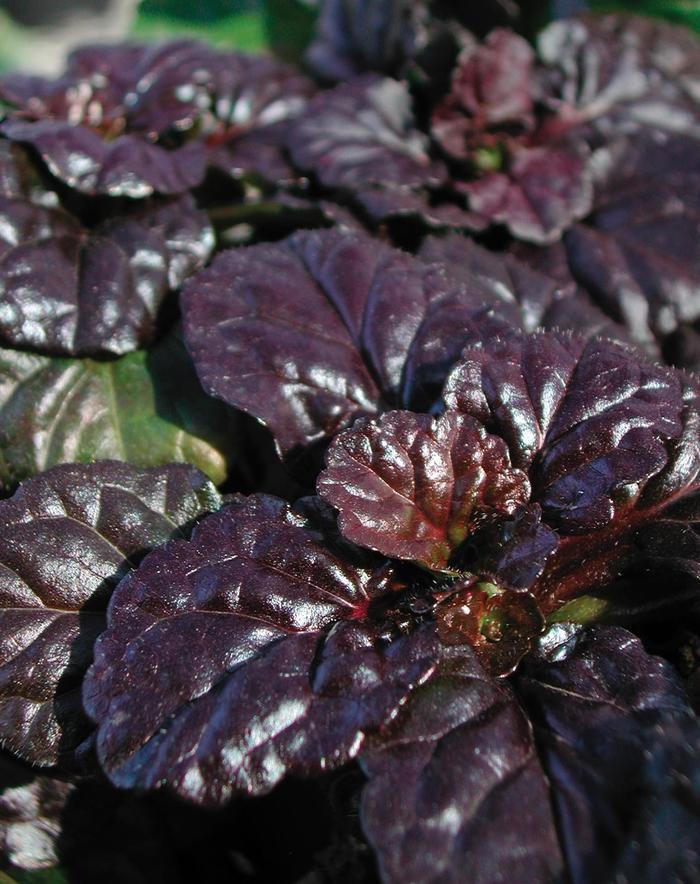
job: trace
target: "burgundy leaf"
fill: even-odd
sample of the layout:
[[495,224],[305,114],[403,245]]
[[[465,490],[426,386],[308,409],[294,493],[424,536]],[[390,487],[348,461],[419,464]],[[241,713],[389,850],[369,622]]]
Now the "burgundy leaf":
[[207,157],[200,144],[188,144],[174,150],[167,150],[133,135],[121,135],[107,143],[91,129],[59,121],[45,120],[30,122],[10,118],[0,125],[0,130],[8,139],[29,145],[36,150],[52,174],[73,188],[88,195],[103,194],[116,197],[144,198],[154,193],[177,194],[196,186],[203,179]]
[[5,746],[36,764],[49,764],[70,753],[87,731],[79,694],[82,677],[91,661],[94,641],[104,627],[105,608],[114,584],[148,550],[186,529],[190,522],[220,504],[215,488],[195,468],[175,464],[164,468],[138,469],[120,463],[105,461],[90,465],[60,465],[23,484],[12,498],[0,503],[0,558],[3,573],[0,594],[0,617],[3,637],[0,649],[0,736]]
[[445,645],[468,645],[488,672],[495,676],[505,676],[513,672],[521,660],[544,630],[545,620],[534,597],[528,592],[513,592],[486,581],[477,582],[476,577],[456,582],[448,598],[436,607],[435,612],[438,635]]
[[[679,373],[643,362],[632,350],[610,341],[588,341],[559,334],[543,334],[490,342],[466,350],[447,383],[445,396],[449,407],[479,419],[487,429],[507,440],[514,465],[529,472],[533,500],[541,503],[545,521],[565,535],[532,590],[539,599],[550,598],[545,607],[595,587],[602,588],[626,572],[638,556],[635,537],[644,548],[652,535],[664,531],[665,509],[673,503],[672,512],[681,511],[694,499],[700,466],[697,436],[697,394],[694,383]],[[688,516],[681,516],[688,531]]]
[[1,127],[7,138],[33,146],[54,175],[82,193],[142,198],[153,193],[177,194],[200,184],[208,161],[236,176],[249,172],[275,177],[291,177],[282,153],[279,124],[296,116],[314,90],[309,80],[289,66],[268,58],[216,51],[205,44],[185,39],[157,46],[89,47],[73,52],[63,75],[54,80],[16,75],[0,77],[0,97],[15,107]]
[[463,346],[479,337],[484,327],[507,329],[507,320],[481,315],[485,298],[477,279],[471,287],[447,282],[442,268],[430,267],[363,234],[331,230],[298,233],[281,243],[243,248],[223,253],[186,286],[183,299],[186,339],[204,386],[209,392],[251,413],[270,427],[283,454],[331,435],[355,418],[394,405],[422,404],[436,385],[438,389]]
[[179,286],[185,278],[205,262],[214,246],[213,234],[205,215],[196,209],[193,198],[185,196],[104,221],[92,230],[84,228],[71,216],[57,209],[46,209],[25,200],[0,198],[0,217],[3,221],[0,236],[0,294],[4,302],[0,322],[0,340],[12,346],[65,355],[122,354],[148,342],[155,335],[157,310],[171,288]]
[[557,246],[546,249],[528,247],[528,261],[535,264],[534,268],[510,254],[497,253],[480,246],[470,238],[456,234],[444,236],[429,236],[424,239],[418,254],[423,261],[440,263],[444,266],[450,279],[473,287],[475,276],[482,285],[485,293],[484,303],[494,307],[516,327],[531,333],[539,328],[571,330],[586,337],[593,337],[602,334],[622,340],[627,338],[626,328],[612,321],[595,304],[585,291],[574,286],[567,270],[562,283],[557,274],[548,275],[550,267],[545,264],[540,272],[537,262],[531,259],[556,250]]
[[539,36],[538,49],[542,62],[541,77],[542,97],[557,114],[561,125],[591,128],[597,137],[653,127],[700,136],[700,115],[697,102],[697,86],[700,75],[700,44],[690,31],[653,18],[618,13],[606,16],[585,16],[551,23]]
[[310,775],[343,763],[357,754],[366,733],[389,719],[411,690],[431,673],[436,651],[431,629],[386,645],[371,622],[360,622],[367,610],[370,572],[342,560],[324,542],[323,536],[278,499],[261,497],[239,500],[195,529],[191,542],[172,542],[146,558],[140,568],[121,583],[111,605],[109,627],[97,645],[94,663],[83,690],[87,710],[98,723],[98,752],[102,765],[117,785],[150,788],[163,785],[199,803],[222,804],[236,793],[259,794],[270,790],[286,773]]
[[555,241],[576,220],[587,214],[592,205],[592,188],[586,153],[580,144],[562,142],[540,146],[517,148],[504,171],[488,172],[473,181],[459,183],[457,188],[468,195],[470,209],[496,223],[505,225],[514,236],[525,241],[541,244]]
[[491,32],[483,44],[472,44],[462,51],[452,76],[452,85],[450,93],[434,112],[431,123],[432,133],[443,149],[454,159],[467,160],[478,143],[479,134],[490,128],[507,124],[517,125],[524,131],[531,127],[533,107],[533,75],[534,53],[528,43],[513,32],[498,29]]
[[383,881],[406,884],[507,881],[525,884],[534,881],[556,880],[564,870],[551,810],[548,784],[536,753],[529,724],[508,689],[487,677],[466,644],[447,651],[435,675],[416,692],[391,724],[360,758],[370,780],[364,790],[361,813],[364,832],[377,852]]
[[573,882],[610,879],[614,860],[628,846],[631,835],[658,790],[648,781],[649,752],[654,743],[662,743],[667,729],[672,735],[675,723],[691,720],[692,714],[677,676],[668,664],[646,653],[640,641],[624,630],[614,627],[597,627],[555,648],[549,658],[532,658],[517,680],[517,691],[535,722],[535,734],[543,763],[551,783],[553,803],[559,823],[561,841]]
[[427,153],[427,139],[416,127],[411,108],[410,94],[403,84],[395,80],[368,75],[321,93],[309,102],[304,112],[291,129],[289,147],[294,163],[304,171],[312,173],[326,187],[352,189],[376,184],[419,188],[444,183],[446,171],[441,164],[431,160]]
[[357,544],[377,550],[391,557],[413,560],[433,569],[444,568],[453,552],[466,538],[479,518],[490,513],[510,514],[529,497],[529,486],[524,473],[511,469],[504,441],[485,433],[476,420],[449,413],[437,418],[405,412],[389,412],[377,420],[359,423],[337,436],[327,453],[326,468],[318,479],[318,493],[328,502],[339,509],[340,528],[345,537]]

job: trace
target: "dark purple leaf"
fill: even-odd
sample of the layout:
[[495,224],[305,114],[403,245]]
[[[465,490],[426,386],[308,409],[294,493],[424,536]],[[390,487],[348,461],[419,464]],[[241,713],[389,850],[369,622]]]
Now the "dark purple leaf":
[[289,147],[294,163],[304,171],[312,173],[325,187],[355,189],[375,185],[419,188],[439,185],[445,181],[446,171],[442,165],[429,158],[427,137],[416,128],[411,108],[410,94],[405,85],[395,80],[368,75],[321,93],[309,102],[304,112],[290,130]]
[[592,587],[601,588],[622,574],[635,560],[635,532],[663,531],[664,509],[679,499],[693,501],[700,465],[697,437],[697,395],[694,383],[671,370],[645,363],[636,353],[622,345],[606,340],[588,342],[560,334],[540,334],[490,342],[467,349],[447,382],[445,396],[449,407],[478,418],[490,432],[506,439],[514,466],[528,470],[534,501],[541,503],[545,521],[565,535],[532,591],[541,599],[550,596],[550,605]]
[[59,466],[23,484],[11,499],[0,502],[0,556],[2,576],[0,583],[0,617],[3,637],[0,649],[0,736],[5,746],[34,763],[49,764],[71,753],[88,728],[80,703],[80,683],[91,660],[94,641],[104,627],[105,608],[114,584],[148,550],[186,529],[189,523],[220,504],[216,490],[197,469],[181,465],[143,470],[115,462],[106,461],[91,465]]
[[556,241],[575,220],[587,214],[592,204],[592,187],[586,152],[581,144],[570,142],[555,143],[541,146],[516,148],[504,171],[487,172],[475,180],[457,183],[458,189],[468,196],[470,209],[496,223],[505,225],[515,238],[540,244]]
[[[648,812],[649,802],[664,800],[649,774],[650,750],[654,743],[663,744],[666,730],[673,734],[676,722],[691,721],[691,713],[678,678],[667,663],[646,653],[640,641],[624,630],[612,627],[597,627],[555,648],[549,659],[532,657],[517,679],[517,691],[535,722],[535,736],[552,789],[553,804],[559,823],[560,837],[573,882],[611,879],[615,858],[627,848],[631,837]],[[669,812],[674,806],[673,797],[664,795]],[[683,833],[673,833],[674,844],[678,845]]]
[[357,74],[369,71],[391,75],[398,74],[406,60],[412,55],[415,45],[417,20],[423,11],[421,3],[413,3],[405,0],[324,0],[317,24],[315,38],[307,49],[305,61],[318,76],[329,82],[345,81]]
[[129,114],[129,124],[134,130],[149,133],[188,132],[196,129],[196,137],[204,141],[207,149],[208,163],[235,177],[253,173],[274,182],[294,177],[283,152],[289,122],[298,116],[315,90],[312,83],[295,68],[271,58],[230,52],[218,52],[202,44],[192,43],[169,57],[151,80],[147,79],[135,108]]
[[690,31],[649,17],[620,14],[604,16],[586,16],[552,23],[539,37],[538,48],[542,66],[540,73],[542,97],[557,114],[559,125],[591,132],[594,139],[608,139],[611,135],[653,127],[700,137],[700,113],[697,101],[697,90],[700,79],[700,44]]
[[314,89],[309,80],[291,67],[268,58],[220,52],[196,41],[180,40],[158,46],[88,47],[72,54],[65,73],[54,81],[14,74],[0,79],[0,97],[15,107],[1,127],[7,138],[32,145],[55,176],[83,193],[142,198],[153,193],[176,194],[200,184],[208,161],[236,176],[253,171],[266,177],[291,177],[282,153],[279,125],[297,115]]
[[185,278],[205,262],[214,246],[213,233],[205,215],[197,210],[192,197],[186,196],[103,222],[91,230],[82,227],[73,217],[57,209],[46,209],[23,200],[0,198],[0,296],[4,304],[0,316],[0,340],[12,346],[65,355],[122,354],[147,343],[155,333],[157,311],[170,289],[179,286]]
[[645,799],[641,808],[637,805],[634,824],[628,828],[623,850],[615,866],[615,879],[627,882],[644,879],[692,881],[700,865],[700,773],[696,760],[700,751],[700,734],[696,720],[668,723],[656,731],[647,749],[642,781]]
[[22,148],[3,139],[0,143],[0,196],[4,199],[21,199],[29,195],[31,178],[35,177],[25,154]]
[[148,788],[163,786],[202,804],[222,804],[236,793],[259,794],[270,790],[286,773],[312,775],[344,763],[358,752],[366,733],[386,722],[410,692],[432,672],[436,650],[432,630],[424,630],[389,644],[380,641],[376,626],[360,620],[367,613],[370,572],[342,560],[326,545],[322,534],[278,500],[261,496],[237,501],[196,528],[190,542],[172,542],[146,558],[140,568],[121,583],[111,605],[109,627],[96,646],[95,661],[83,690],[86,707],[99,726],[98,751],[101,763],[116,785]]
[[681,171],[599,196],[595,210],[586,224],[577,225],[566,234],[565,242],[569,265],[574,278],[597,298],[610,315],[626,324],[635,338],[640,341],[649,336],[649,329],[661,339],[684,324],[700,319],[700,249],[698,234],[700,227],[700,175],[688,175]]
[[487,219],[452,202],[433,202],[428,193],[401,186],[389,187],[374,186],[352,192],[352,201],[357,203],[374,224],[384,221],[406,219],[418,221],[430,229],[465,229],[475,232],[482,232],[490,225]]
[[[473,286],[475,276],[482,285],[486,294],[484,302],[491,305],[514,326],[529,332],[539,329],[575,331],[580,336],[594,338],[602,335],[626,342],[630,338],[625,327],[609,318],[583,289],[577,287],[571,278],[561,244],[555,244],[547,248],[520,245],[515,254],[524,254],[524,261],[509,253],[497,253],[484,248],[465,236],[452,234],[445,236],[430,236],[425,238],[418,253],[421,260],[443,264],[451,280]],[[556,257],[564,264],[563,268],[550,262]]]
[[391,557],[412,560],[434,569],[444,568],[456,548],[463,542],[479,519],[491,513],[511,515],[519,504],[527,502],[530,487],[524,474],[511,468],[504,441],[488,435],[476,421],[449,413],[437,418],[405,412],[388,412],[375,421],[359,422],[335,438],[326,456],[326,468],[318,479],[318,494],[339,510],[339,527],[344,536],[358,545],[371,548]]
[[555,245],[543,251],[520,246],[516,254],[534,267],[555,276],[563,285],[582,286],[609,316],[626,329],[628,337],[653,351],[656,340],[664,343],[669,334],[681,333],[687,323],[695,322],[700,316],[700,287],[698,237],[700,218],[697,207],[700,190],[700,166],[697,160],[697,140],[658,132],[648,132],[631,138],[617,140],[596,154],[596,192],[594,210],[584,222],[573,227],[564,236],[564,245]]
[[431,133],[448,155],[457,160],[469,160],[485,132],[491,128],[508,125],[519,127],[521,131],[527,131],[533,124],[533,77],[534,53],[527,42],[513,32],[497,29],[492,32],[482,45],[474,43],[463,50],[453,73],[450,93],[434,112],[431,122]]
[[487,677],[466,644],[447,650],[436,674],[418,689],[392,722],[360,757],[370,780],[364,790],[361,813],[364,831],[377,852],[383,881],[410,884],[421,882],[491,882],[500,880],[519,883],[556,880],[564,871],[551,809],[548,784],[536,753],[529,724],[507,688]]
[[509,323],[498,317],[478,317],[486,298],[477,279],[471,287],[447,283],[442,268],[430,267],[365,235],[334,230],[298,233],[280,244],[255,246],[224,253],[186,286],[183,299],[186,339],[205,389],[232,404],[249,412],[269,426],[284,453],[331,435],[356,417],[381,410],[392,404],[403,407],[430,397],[425,388],[439,387],[466,341],[477,340],[484,327],[506,329]]
[[202,145],[193,143],[170,151],[130,134],[121,135],[109,142],[103,141],[99,135],[89,128],[59,121],[45,120],[30,122],[10,118],[0,125],[0,132],[11,140],[29,145],[36,150],[52,174],[73,188],[88,195],[102,194],[116,197],[145,198],[155,192],[168,195],[181,193],[199,184],[204,176],[206,155]]
[[556,549],[558,541],[556,533],[541,521],[541,508],[536,503],[517,511],[513,519],[487,526],[479,537],[479,545],[483,552],[479,557],[479,572],[496,581],[499,585],[516,591],[528,589],[543,572],[546,562]]

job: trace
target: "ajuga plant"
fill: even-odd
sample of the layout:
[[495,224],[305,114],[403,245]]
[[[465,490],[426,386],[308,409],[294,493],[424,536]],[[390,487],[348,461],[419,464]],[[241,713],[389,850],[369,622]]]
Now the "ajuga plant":
[[326,0],[303,68],[184,40],[160,46],[87,47],[74,53],[56,80],[8,73],[0,78],[0,839],[2,873],[25,881],[45,870],[68,882],[343,882],[399,884],[696,881],[700,878],[700,433],[698,223],[700,216],[700,45],[684,30],[634,16],[583,17],[549,23],[533,44],[529,4]]

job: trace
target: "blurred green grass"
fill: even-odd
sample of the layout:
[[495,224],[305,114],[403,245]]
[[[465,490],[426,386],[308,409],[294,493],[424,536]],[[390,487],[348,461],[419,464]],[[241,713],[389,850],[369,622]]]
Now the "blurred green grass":
[[589,0],[591,8],[597,11],[607,12],[620,10],[659,17],[675,23],[684,25],[700,32],[700,0],[616,0],[612,2],[608,0]]
[[310,37],[315,15],[312,5],[302,0],[239,0],[235,3],[228,0],[200,0],[194,3],[183,0],[142,0],[132,31],[134,36],[144,39],[160,39],[180,35],[204,38],[215,44],[249,52],[271,51],[287,60],[299,60]]

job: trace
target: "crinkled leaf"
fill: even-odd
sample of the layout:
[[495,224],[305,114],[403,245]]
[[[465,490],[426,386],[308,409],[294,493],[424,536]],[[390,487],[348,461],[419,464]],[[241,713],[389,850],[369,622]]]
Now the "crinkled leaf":
[[698,87],[700,83],[700,43],[689,31],[655,19],[623,14],[614,14],[605,17],[585,16],[552,23],[539,37],[538,48],[542,63],[542,95],[566,126],[590,127],[598,138],[653,127],[700,137],[700,109],[698,103]]
[[[674,810],[674,798],[663,795],[649,774],[650,748],[656,743],[662,753],[666,730],[673,736],[676,722],[690,722],[692,715],[678,678],[667,663],[646,653],[640,641],[624,630],[613,627],[597,627],[555,648],[550,659],[533,657],[517,679],[517,690],[534,722],[536,740],[550,784],[563,849],[573,882],[610,879],[616,858],[628,848],[631,837],[653,804],[665,799],[668,811]],[[683,833],[673,832],[676,847]],[[697,803],[698,793],[691,798]]]
[[94,230],[85,229],[71,216],[57,209],[46,209],[23,200],[0,198],[0,297],[4,303],[0,318],[0,336],[6,345],[64,355],[123,354],[148,342],[155,332],[158,309],[171,288],[179,286],[186,277],[204,263],[214,247],[214,237],[206,216],[197,210],[190,196],[103,221]]
[[27,122],[10,118],[0,125],[0,131],[6,138],[31,146],[39,155],[51,173],[72,188],[88,195],[102,194],[114,197],[144,198],[155,193],[178,194],[198,185],[203,180],[206,164],[206,155],[201,145],[193,143],[170,151],[132,135],[121,135],[107,143],[91,129],[57,121]]
[[580,143],[556,143],[547,145],[517,148],[505,171],[486,172],[476,180],[458,183],[458,189],[468,195],[470,209],[496,223],[505,225],[514,237],[539,244],[556,241],[571,223],[587,214],[592,204],[592,184],[585,150]]
[[61,462],[87,462],[108,458],[130,462],[138,466],[160,466],[177,460],[196,465],[217,483],[225,480],[234,457],[237,429],[230,409],[204,393],[181,341],[171,336],[151,351],[140,351],[113,361],[53,358],[14,350],[0,350],[0,481],[6,487]]
[[183,464],[145,470],[105,460],[94,465],[61,465],[23,484],[11,499],[0,502],[0,619],[2,623],[0,650],[0,736],[5,746],[34,763],[49,764],[69,755],[88,730],[80,699],[81,678],[91,662],[94,642],[104,627],[106,605],[115,583],[147,550],[186,530],[189,523],[220,504],[217,492],[199,471]]
[[351,189],[375,184],[414,187],[437,185],[445,181],[446,171],[441,164],[431,160],[427,153],[428,140],[416,127],[411,108],[410,94],[405,85],[395,80],[364,76],[322,93],[308,103],[304,112],[291,128],[289,147],[293,161],[302,170],[312,173],[326,187]]
[[497,29],[492,32],[483,44],[473,44],[463,49],[453,73],[450,93],[433,112],[430,131],[448,155],[457,160],[469,160],[478,146],[483,133],[495,127],[510,125],[526,131],[532,124],[534,82],[532,77],[534,54],[528,43],[513,32]]
[[360,758],[370,780],[364,791],[361,811],[363,827],[378,856],[383,881],[410,884],[434,882],[550,881],[562,874],[563,864],[552,814],[547,781],[535,751],[530,726],[508,689],[486,675],[467,646],[463,645],[448,652],[434,676],[418,689],[378,740]]
[[[486,343],[467,349],[445,386],[448,406],[479,419],[489,431],[507,440],[514,466],[528,470],[534,501],[541,503],[545,521],[565,536],[532,591],[540,597],[563,600],[593,587],[603,587],[626,571],[638,557],[635,537],[644,549],[663,527],[665,511],[682,513],[695,499],[700,462],[697,438],[697,394],[694,382],[671,370],[644,362],[634,351],[611,341],[587,341],[559,334],[541,334]],[[693,516],[682,516],[687,531]],[[669,586],[667,602],[674,597]],[[679,565],[687,574],[690,567]]]
[[486,342],[466,350],[447,382],[444,396],[449,407],[474,416],[507,441],[515,466],[528,469],[537,458],[531,477],[548,518],[554,518],[563,530],[588,531],[606,524],[613,516],[613,502],[606,496],[623,485],[646,481],[667,463],[665,442],[681,434],[682,378],[664,367],[643,363],[635,352],[613,341],[589,341],[559,333],[547,333]]
[[142,198],[153,193],[178,194],[202,182],[208,161],[234,175],[252,172],[276,179],[282,168],[282,178],[291,176],[281,152],[281,135],[275,127],[297,115],[314,88],[310,81],[293,68],[269,58],[219,52],[200,42],[178,40],[157,46],[88,47],[71,54],[65,73],[55,80],[14,75],[0,80],[0,96],[16,109],[0,127],[7,138],[33,146],[53,174],[82,193]]
[[343,763],[356,755],[367,731],[378,728],[432,670],[436,647],[431,629],[386,646],[371,623],[358,620],[367,610],[370,573],[341,559],[324,543],[323,535],[279,500],[262,496],[239,500],[198,526],[190,542],[173,542],[147,557],[139,569],[122,582],[110,607],[110,622],[96,649],[95,661],[83,691],[87,710],[98,723],[98,754],[103,767],[117,785],[153,788],[161,785],[202,804],[222,804],[236,793],[259,794],[270,790],[285,774],[315,774]]
[[248,412],[270,427],[283,453],[331,435],[355,417],[385,409],[389,403],[405,407],[427,397],[426,387],[439,387],[464,344],[477,337],[484,324],[501,329],[508,323],[498,317],[477,317],[485,302],[478,281],[471,287],[447,283],[442,269],[428,266],[365,235],[334,230],[297,233],[282,243],[244,248],[221,254],[208,269],[195,276],[186,287],[183,299],[186,339],[205,389]]
[[468,645],[489,674],[496,676],[506,676],[513,672],[545,628],[545,619],[534,597],[528,592],[513,592],[483,580],[479,582],[473,576],[454,584],[447,599],[436,607],[435,612],[438,634],[445,645]]
[[[591,337],[602,334],[622,340],[626,339],[626,329],[606,316],[583,290],[561,284],[557,278],[546,275],[547,266],[542,273],[509,254],[499,254],[484,248],[465,236],[453,234],[445,236],[430,236],[425,238],[418,253],[421,260],[443,264],[450,279],[473,287],[477,278],[484,290],[484,303],[492,306],[514,326],[530,333],[538,328],[571,330],[582,336]],[[531,251],[539,254],[542,250],[531,247]]]
[[389,412],[376,420],[358,423],[335,438],[327,452],[325,469],[318,479],[318,494],[339,510],[339,528],[346,538],[359,545],[377,550],[390,557],[413,560],[433,569],[445,567],[453,552],[469,534],[478,518],[491,513],[509,515],[530,496],[527,478],[520,470],[511,470],[506,446],[503,441],[484,432],[480,425],[472,419],[449,413],[437,418],[405,412]]

